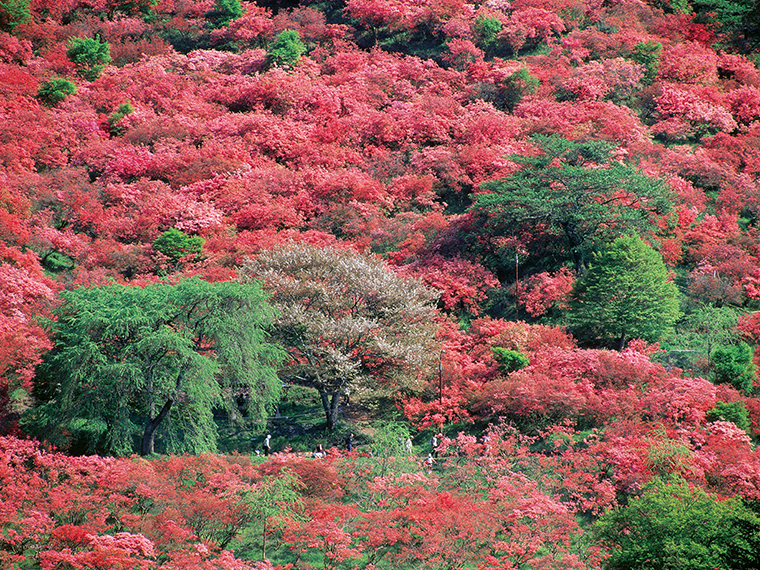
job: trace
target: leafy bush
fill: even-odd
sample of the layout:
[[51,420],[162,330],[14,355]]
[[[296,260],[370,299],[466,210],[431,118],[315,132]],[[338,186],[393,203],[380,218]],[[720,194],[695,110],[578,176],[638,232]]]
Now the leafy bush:
[[76,85],[66,78],[54,78],[41,84],[38,90],[37,97],[45,104],[49,106],[55,106],[69,95],[76,93]]
[[278,35],[272,43],[267,54],[267,59],[270,64],[281,67],[290,67],[295,65],[306,50],[305,46],[301,41],[299,33],[295,30],[285,30]]
[[29,4],[29,0],[2,0],[0,3],[0,30],[5,31],[12,31],[18,25],[25,22],[30,19]]
[[239,0],[216,0],[213,9],[205,14],[211,27],[216,28],[220,28],[228,25],[233,20],[243,17],[244,11]]
[[502,347],[491,347],[492,352],[499,365],[500,370],[505,373],[509,373],[526,367],[530,364],[528,357],[520,352],[506,349]]
[[651,41],[636,44],[633,51],[630,55],[630,58],[644,66],[646,71],[643,81],[646,83],[651,83],[656,75],[659,68],[660,57],[663,48],[662,43]]
[[107,64],[111,62],[110,47],[107,42],[103,42],[98,38],[84,38],[76,37],[70,38],[67,42],[67,56],[77,69],[78,74],[89,81],[93,81],[99,77]]
[[744,403],[740,401],[732,402],[717,401],[714,408],[713,408],[706,413],[706,419],[709,421],[726,421],[733,422],[739,428],[746,431],[749,430],[750,426],[748,411]]
[[175,228],[171,228],[163,233],[161,236],[152,242],[153,248],[168,257],[173,261],[177,261],[184,257],[192,255],[198,257],[202,252],[205,239],[199,236],[189,236],[180,230]]
[[752,361],[753,350],[747,343],[742,342],[732,345],[718,347],[713,354],[712,361],[714,382],[719,384],[724,383],[733,385],[736,389],[748,394],[752,391],[755,374],[755,366]]
[[111,134],[117,136],[121,134],[123,130],[123,127],[119,126],[119,122],[126,116],[135,111],[129,100],[119,106],[115,112],[108,118],[109,127]]

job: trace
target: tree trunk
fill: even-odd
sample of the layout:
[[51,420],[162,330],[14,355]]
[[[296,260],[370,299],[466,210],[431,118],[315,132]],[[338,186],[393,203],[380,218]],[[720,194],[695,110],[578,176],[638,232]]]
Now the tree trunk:
[[627,341],[626,334],[627,333],[623,332],[620,337],[619,341],[618,352],[622,352],[625,347],[626,341]]
[[320,392],[322,403],[326,416],[328,429],[331,430],[335,427],[337,420],[339,405],[342,392],[338,391],[332,393]]
[[570,250],[572,254],[575,267],[577,273],[582,276],[586,273],[587,270],[585,257],[583,249],[583,241],[577,233],[575,226],[569,223],[564,223],[562,226],[563,230],[570,245]]
[[154,437],[155,431],[168,414],[173,403],[173,399],[169,398],[159,413],[155,418],[149,420],[146,424],[142,440],[141,451],[141,455],[144,456],[150,455],[154,453]]

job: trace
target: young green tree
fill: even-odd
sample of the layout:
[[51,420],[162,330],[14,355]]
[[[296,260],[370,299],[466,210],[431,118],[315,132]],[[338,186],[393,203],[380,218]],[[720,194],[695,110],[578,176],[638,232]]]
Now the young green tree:
[[527,367],[530,363],[528,357],[522,353],[517,351],[506,349],[502,347],[490,347],[494,357],[498,363],[500,371],[506,374]]
[[740,401],[732,402],[717,401],[714,407],[706,412],[706,419],[709,421],[726,421],[733,422],[738,428],[750,433],[751,423],[749,417],[749,413],[744,402]]
[[240,401],[246,401],[249,420],[260,424],[279,398],[280,384],[276,372],[282,351],[268,340],[266,330],[275,315],[258,283],[209,283],[193,277],[175,285],[156,284],[143,287],[116,285],[77,289],[60,293],[64,301],[49,324],[56,346],[45,358],[36,392],[41,402],[26,418],[40,436],[54,441],[66,432],[84,439],[90,450],[121,455],[139,450],[142,454],[153,454],[156,434],[160,432],[166,452],[215,451],[217,437],[212,412],[223,407],[235,412]]
[[610,556],[604,567],[611,570],[653,570],[680,569],[701,570],[758,568],[760,563],[760,517],[737,499],[719,500],[700,489],[691,489],[686,481],[678,479],[667,482],[656,479],[644,489],[643,495],[631,499],[627,506],[620,506],[604,514],[593,526],[593,537],[609,550]]
[[194,256],[198,257],[202,252],[205,241],[203,237],[199,236],[190,236],[176,228],[170,228],[152,242],[153,248],[168,257],[171,261],[176,262],[185,257],[190,256]]
[[76,68],[79,75],[89,81],[93,81],[99,77],[107,64],[111,62],[110,47],[107,42],[103,42],[98,38],[90,38],[72,37],[67,42],[67,56]]
[[628,236],[616,239],[609,248],[594,255],[588,272],[575,283],[569,304],[569,320],[575,334],[584,339],[607,344],[614,342],[621,351],[629,338],[641,338],[651,342],[656,341],[673,326],[679,316],[679,294],[676,285],[670,280],[668,271],[660,254],[644,243],[638,236]]
[[713,381],[719,384],[723,383],[730,384],[740,391],[746,394],[752,394],[756,368],[753,362],[753,348],[743,341],[732,345],[720,346],[715,349],[711,362],[713,369]]
[[275,65],[279,67],[287,66],[291,67],[295,65],[306,50],[305,46],[301,41],[299,33],[295,30],[284,30],[277,36],[271,44],[267,53],[267,60],[271,65]]
[[649,41],[640,43],[635,45],[630,55],[631,59],[643,65],[645,69],[645,74],[643,81],[648,84],[652,83],[659,69],[662,46],[661,42]]
[[306,244],[289,244],[260,254],[257,258],[247,261],[238,274],[242,282],[261,280],[279,314],[274,327],[273,337],[284,346],[289,359],[279,373],[283,382],[315,388],[320,395],[328,426],[332,430],[336,422],[341,398],[350,392],[352,396],[377,397],[385,389],[390,392],[414,382],[421,364],[436,353],[434,343],[437,292],[426,288],[419,282],[398,277],[379,259],[346,249],[320,248]]
[[69,95],[76,93],[76,85],[67,79],[58,77],[41,83],[38,89],[37,97],[45,104],[49,106],[55,106]]
[[[126,101],[117,107],[117,110],[108,117],[109,130],[113,136],[117,136],[121,135],[123,131],[123,127],[119,125],[120,121],[135,110],[131,102]],[[201,248],[202,250],[203,238],[198,237],[201,241]],[[154,249],[155,247],[155,241],[154,243]]]
[[512,156],[508,158],[524,166],[518,172],[502,180],[485,183],[481,186],[490,193],[477,195],[473,209],[488,211],[498,222],[522,226],[543,226],[548,233],[562,237],[572,258],[577,272],[585,272],[588,252],[598,245],[601,238],[644,230],[651,221],[653,215],[667,212],[671,207],[668,188],[661,180],[650,178],[631,166],[622,164],[613,158],[614,146],[602,141],[576,142],[557,136],[536,136],[535,141],[543,153],[536,156]]

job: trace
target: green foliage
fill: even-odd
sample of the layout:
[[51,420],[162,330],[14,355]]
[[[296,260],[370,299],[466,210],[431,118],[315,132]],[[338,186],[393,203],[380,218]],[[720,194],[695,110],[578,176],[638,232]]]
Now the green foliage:
[[611,570],[654,570],[679,569],[700,570],[757,568],[760,561],[760,518],[738,499],[719,500],[698,488],[692,489],[681,478],[668,482],[656,479],[644,489],[643,495],[631,499],[627,506],[620,506],[605,514],[592,526],[593,538],[609,550],[610,557],[604,566]]
[[267,59],[270,64],[280,67],[291,67],[297,64],[300,58],[306,51],[306,47],[301,41],[298,31],[294,30],[283,30],[274,40],[271,44],[267,53]]
[[474,27],[475,33],[479,40],[478,44],[484,51],[488,51],[498,44],[497,36],[502,29],[502,24],[497,18],[481,15],[475,20]]
[[201,255],[205,239],[200,236],[189,236],[177,228],[172,228],[162,233],[160,237],[156,238],[152,243],[153,248],[166,256],[171,260],[175,262],[188,256],[193,256],[197,259]]
[[88,81],[93,81],[99,77],[105,67],[111,60],[110,49],[108,42],[103,42],[98,38],[88,38],[74,37],[67,40],[67,56],[71,62],[75,65],[78,74]]
[[520,352],[506,349],[502,347],[492,347],[491,349],[493,354],[499,365],[500,370],[504,373],[509,373],[524,368],[529,365],[529,358]]
[[39,87],[37,97],[45,104],[49,106],[55,106],[69,95],[73,94],[77,91],[75,84],[64,78],[52,78],[54,79],[41,83]]
[[501,105],[504,109],[511,112],[522,99],[526,95],[535,93],[540,83],[539,79],[530,73],[527,67],[523,66],[520,70],[512,74],[502,82],[499,93],[500,93]]
[[603,141],[575,142],[559,136],[535,136],[534,140],[544,153],[537,156],[512,155],[508,158],[524,167],[505,179],[485,183],[481,186],[490,193],[476,195],[474,210],[490,213],[488,224],[505,226],[517,231],[527,227],[545,226],[545,231],[564,240],[567,249],[572,254],[576,269],[581,272],[585,270],[587,253],[611,236],[648,229],[653,214],[665,213],[672,207],[669,190],[661,180],[650,178],[633,167],[622,164],[612,157],[613,146]]
[[215,0],[214,8],[204,15],[212,28],[220,28],[226,26],[232,21],[242,17],[244,13],[240,0]]
[[371,455],[373,459],[369,463],[373,476],[385,477],[389,472],[414,471],[418,469],[418,464],[416,458],[410,455],[406,448],[406,442],[410,437],[409,428],[404,424],[393,421],[386,421],[375,424],[371,445]]
[[651,83],[656,75],[659,68],[660,59],[662,50],[662,43],[651,41],[640,43],[635,45],[633,50],[630,55],[631,59],[643,65],[645,69],[645,75],[641,82],[647,83]]
[[661,346],[667,351],[654,357],[655,359],[667,365],[689,370],[692,374],[703,375],[707,373],[705,369],[706,363],[710,362],[714,350],[716,346],[733,344],[739,340],[739,335],[737,330],[738,314],[734,308],[727,306],[717,307],[710,305],[704,305],[692,310],[686,314],[676,323],[674,332],[662,341]]
[[[130,102],[127,101],[121,104],[114,113],[109,116],[108,121],[111,134],[117,136],[122,133],[123,129],[118,123],[126,116],[135,111],[134,108]],[[203,241],[201,241],[201,248],[202,250]],[[193,237],[188,239],[194,239]],[[164,237],[165,234],[161,236]]]
[[755,0],[691,0],[691,4],[696,16],[695,21],[714,25],[730,41],[744,52],[749,53],[757,49],[760,44],[760,4]]
[[260,425],[277,401],[281,387],[275,371],[281,357],[280,349],[269,343],[265,331],[275,316],[258,284],[208,283],[193,277],[175,285],[155,284],[143,288],[118,285],[70,290],[60,293],[63,301],[48,324],[55,342],[55,349],[48,353],[40,370],[35,394],[40,404],[25,417],[26,424],[41,437],[59,444],[75,444],[84,450],[123,455],[139,450],[152,454],[155,432],[164,451],[197,453],[216,450],[216,434],[213,411],[226,408],[231,415],[237,414],[241,400],[245,402],[248,422]]
[[0,0],[0,31],[11,32],[20,24],[27,22],[31,17],[29,8],[30,0]]
[[[253,491],[245,495],[246,520],[242,532],[232,542],[232,546],[237,555],[252,559],[267,560],[267,539],[278,526],[278,521],[284,512],[296,512],[302,501],[303,483],[289,471],[284,470],[276,476],[267,476]],[[223,548],[227,547],[227,543],[219,545]]]
[[732,345],[720,346],[714,351],[712,359],[713,379],[716,384],[725,383],[730,384],[740,391],[746,394],[752,394],[756,368],[752,361],[753,353],[752,347],[743,341]]
[[609,248],[594,255],[588,272],[575,283],[571,296],[569,318],[575,334],[584,339],[609,344],[614,341],[621,350],[629,338],[640,338],[653,342],[669,331],[679,316],[679,294],[676,285],[670,281],[669,274],[660,254],[647,245],[638,237],[622,237],[615,240]]
[[750,423],[748,411],[743,401],[729,402],[718,401],[715,406],[706,413],[706,417],[708,421],[726,421],[733,422],[741,430],[749,431]]

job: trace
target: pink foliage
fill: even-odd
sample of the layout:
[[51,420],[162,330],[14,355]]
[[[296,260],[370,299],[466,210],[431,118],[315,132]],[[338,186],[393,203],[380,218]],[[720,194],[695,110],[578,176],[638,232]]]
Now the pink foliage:
[[495,276],[480,265],[461,258],[448,259],[437,254],[413,263],[399,268],[399,272],[407,276],[419,278],[427,285],[442,292],[441,300],[445,309],[451,311],[465,311],[477,316],[481,311],[480,305],[486,298],[486,292],[499,284]]
[[718,57],[714,50],[695,42],[673,43],[664,49],[661,56],[657,77],[660,81],[691,85],[710,85],[717,82]]
[[509,20],[505,23],[499,35],[500,40],[508,43],[514,52],[518,52],[529,40],[532,44],[539,40],[549,41],[555,35],[565,31],[565,24],[561,18],[554,13],[542,8],[526,7],[517,9],[511,13]]
[[657,111],[662,121],[653,126],[653,131],[662,133],[672,138],[684,138],[692,134],[692,127],[708,127],[718,131],[731,132],[736,129],[737,125],[731,114],[725,107],[716,104],[701,96],[697,92],[672,84],[663,84],[661,94],[655,98]]
[[543,272],[532,276],[516,285],[516,293],[518,300],[529,314],[534,317],[541,316],[554,305],[561,309],[567,307],[567,297],[572,290],[575,279],[571,272],[568,268],[564,267],[555,273]]

